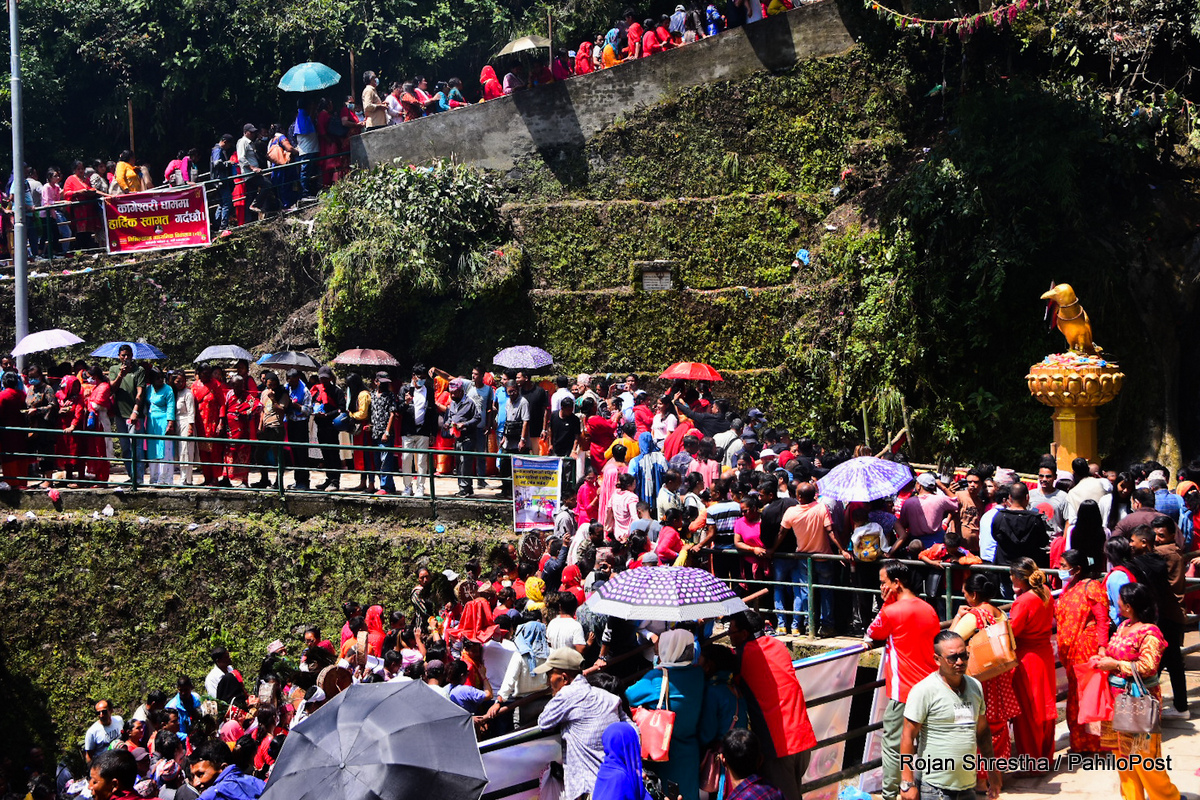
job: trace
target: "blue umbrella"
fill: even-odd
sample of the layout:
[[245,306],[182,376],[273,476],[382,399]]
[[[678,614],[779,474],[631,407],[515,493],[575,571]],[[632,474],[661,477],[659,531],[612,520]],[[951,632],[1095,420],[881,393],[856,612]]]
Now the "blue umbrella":
[[287,92],[308,92],[321,90],[338,84],[341,79],[340,74],[321,63],[309,61],[295,66],[287,71],[279,81],[278,88]]
[[509,369],[530,369],[553,365],[553,358],[547,351],[531,346],[513,346],[505,349],[496,354],[493,363]]
[[849,502],[865,502],[895,495],[913,479],[913,474],[906,465],[869,456],[864,456],[851,459],[833,468],[819,483],[819,490],[822,497]]
[[117,358],[120,348],[126,344],[133,349],[133,357],[140,360],[151,359],[164,359],[165,355],[161,350],[154,346],[144,342],[114,341],[102,345],[89,355],[101,358]]
[[262,356],[256,361],[256,365],[261,365],[273,357],[273,353],[267,353]]

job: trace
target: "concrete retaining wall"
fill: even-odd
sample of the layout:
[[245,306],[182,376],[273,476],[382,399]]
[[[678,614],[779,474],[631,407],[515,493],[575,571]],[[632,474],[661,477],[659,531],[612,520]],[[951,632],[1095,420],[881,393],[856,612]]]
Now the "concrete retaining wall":
[[856,43],[835,0],[821,1],[684,47],[594,73],[403,124],[367,132],[352,139],[352,157],[357,165],[371,165],[399,158],[415,163],[450,157],[478,167],[502,170],[510,169],[518,159],[538,152],[549,158],[556,150],[577,148],[622,113],[669,98],[684,88],[724,80],[737,80],[758,71],[787,69],[802,59],[840,54]]

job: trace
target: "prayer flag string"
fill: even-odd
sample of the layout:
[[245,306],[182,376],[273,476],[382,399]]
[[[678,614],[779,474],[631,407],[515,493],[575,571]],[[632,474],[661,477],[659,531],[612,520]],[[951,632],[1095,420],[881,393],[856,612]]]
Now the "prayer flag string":
[[932,37],[953,32],[961,37],[974,32],[989,24],[999,28],[1006,23],[1011,25],[1019,13],[1031,7],[1041,7],[1045,5],[1044,0],[1022,0],[981,13],[950,19],[931,20],[908,15],[882,5],[876,0],[865,0],[865,4],[882,17],[891,20],[898,29],[914,31],[921,34],[927,33]]

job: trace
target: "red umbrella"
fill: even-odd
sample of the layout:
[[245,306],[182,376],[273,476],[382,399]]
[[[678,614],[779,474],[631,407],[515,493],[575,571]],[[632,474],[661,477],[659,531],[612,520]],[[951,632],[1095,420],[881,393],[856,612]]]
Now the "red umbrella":
[[706,381],[723,381],[722,376],[710,365],[700,362],[679,362],[672,365],[661,374],[660,378]]
[[380,366],[399,366],[399,362],[388,352],[381,350],[360,348],[348,350],[341,353],[334,359],[334,363],[345,365]]

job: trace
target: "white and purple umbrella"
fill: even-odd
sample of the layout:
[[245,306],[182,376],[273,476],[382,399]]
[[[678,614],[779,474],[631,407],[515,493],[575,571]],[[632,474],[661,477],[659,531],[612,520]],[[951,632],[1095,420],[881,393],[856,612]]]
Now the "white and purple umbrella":
[[848,502],[866,502],[895,495],[915,478],[907,465],[869,456],[863,456],[851,459],[836,466],[823,478],[819,480],[819,492],[822,497]]
[[714,619],[747,610],[745,602],[734,593],[730,587],[704,570],[693,568],[660,566],[631,569],[617,574],[586,600],[585,605],[595,613],[630,620],[654,620],[675,622]]
[[531,346],[515,346],[504,349],[495,355],[493,363],[509,369],[532,369],[552,365],[553,357],[545,350]]
[[70,332],[63,329],[50,329],[31,333],[22,338],[12,351],[13,357],[67,347],[84,342],[81,338]]

